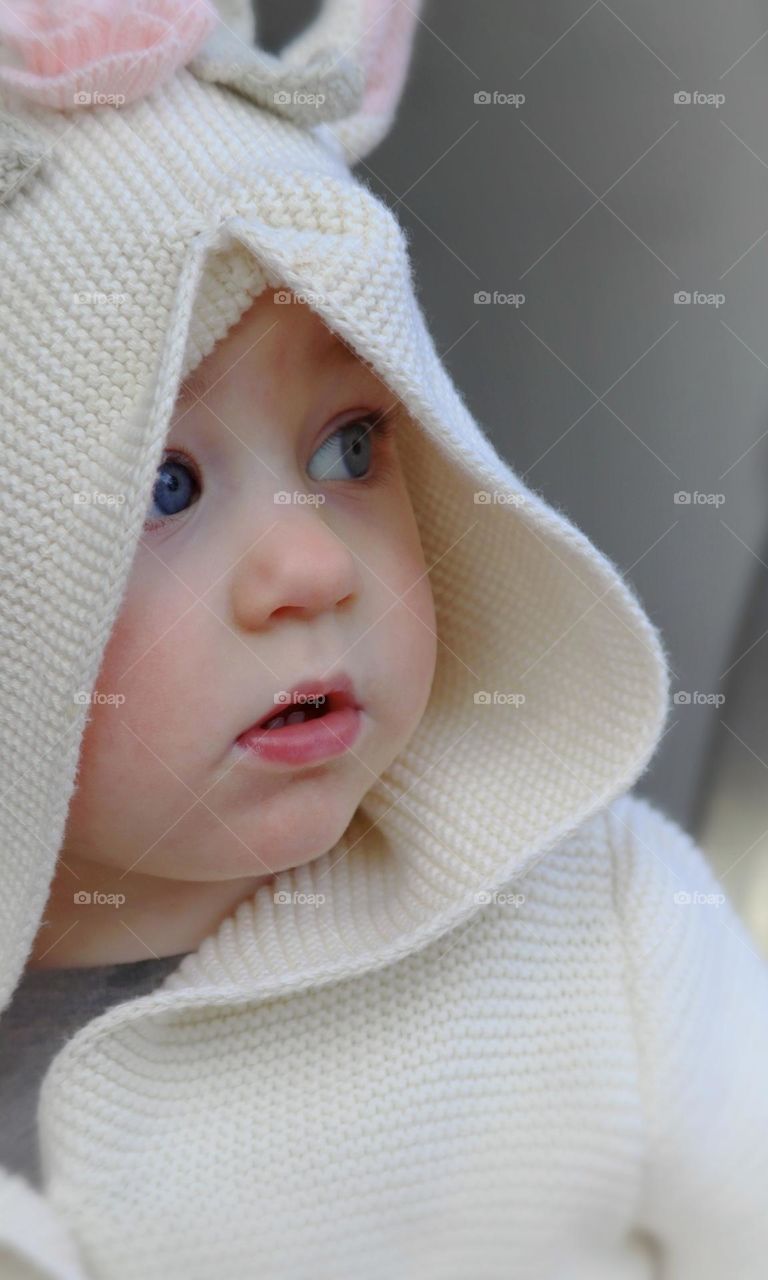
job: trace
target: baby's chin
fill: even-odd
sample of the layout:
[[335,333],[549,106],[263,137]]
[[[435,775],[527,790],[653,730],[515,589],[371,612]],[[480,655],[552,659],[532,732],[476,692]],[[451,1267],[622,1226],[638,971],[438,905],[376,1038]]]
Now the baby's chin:
[[146,874],[174,880],[198,882],[273,876],[284,870],[305,865],[332,851],[341,839],[356,811],[361,796],[332,795],[333,788],[327,779],[323,784],[324,795],[317,798],[303,794],[300,787],[292,787],[280,805],[273,799],[244,813],[229,817],[226,822],[181,844],[174,842],[173,848],[156,848],[151,856],[142,861],[141,870]]

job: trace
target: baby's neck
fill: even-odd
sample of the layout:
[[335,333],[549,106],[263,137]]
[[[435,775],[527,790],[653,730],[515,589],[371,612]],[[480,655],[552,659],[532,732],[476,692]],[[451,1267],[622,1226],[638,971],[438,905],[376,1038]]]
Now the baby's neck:
[[26,969],[88,967],[175,955],[195,950],[241,902],[275,878],[269,874],[235,880],[197,882],[163,879],[103,866],[68,852],[60,857],[41,922],[27,964]]

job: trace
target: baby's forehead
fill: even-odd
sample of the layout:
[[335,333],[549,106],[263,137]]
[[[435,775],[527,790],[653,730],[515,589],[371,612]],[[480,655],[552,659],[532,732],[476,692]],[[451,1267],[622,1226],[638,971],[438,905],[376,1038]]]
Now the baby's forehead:
[[273,379],[294,378],[302,373],[309,375],[319,371],[353,375],[359,380],[367,378],[380,381],[373,368],[302,299],[287,290],[268,290],[259,295],[211,352],[183,379],[177,398],[177,409],[201,399],[218,384],[256,369],[269,373]]

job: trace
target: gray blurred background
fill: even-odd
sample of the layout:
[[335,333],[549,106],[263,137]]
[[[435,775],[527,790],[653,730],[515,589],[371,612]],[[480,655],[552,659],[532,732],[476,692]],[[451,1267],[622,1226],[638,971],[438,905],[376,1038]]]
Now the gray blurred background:
[[[422,305],[439,350],[473,413],[526,482],[567,514],[622,569],[663,634],[672,662],[676,701],[653,763],[635,788],[697,837],[731,897],[768,954],[768,676],[768,244],[768,0],[709,0],[593,0],[426,0],[398,123],[355,173],[395,210],[409,236]],[[275,52],[319,10],[318,0],[259,0],[260,44]],[[474,301],[480,292],[525,295],[521,303]]]

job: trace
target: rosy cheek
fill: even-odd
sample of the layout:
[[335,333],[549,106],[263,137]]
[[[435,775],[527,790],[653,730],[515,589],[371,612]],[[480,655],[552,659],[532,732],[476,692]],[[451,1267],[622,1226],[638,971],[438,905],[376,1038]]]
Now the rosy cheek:
[[100,747],[112,746],[125,748],[125,740],[131,736],[128,725],[144,740],[161,741],[164,728],[168,728],[168,715],[177,706],[178,700],[173,693],[174,682],[184,679],[183,648],[179,652],[175,630],[168,619],[151,626],[152,610],[141,607],[127,598],[112,630],[95,687],[103,693],[114,695],[120,700],[94,705],[92,715]]
[[[224,749],[237,729],[244,690],[233,685],[233,665],[249,675],[248,656],[217,616],[223,605],[218,601],[215,614],[183,591],[173,596],[166,587],[165,596],[156,606],[128,601],[114,628],[104,663],[104,681],[126,698],[120,712],[128,727],[121,730],[126,739],[136,734],[145,747],[133,738],[143,757],[151,762],[150,748],[172,771],[194,788],[210,762],[212,754]],[[260,666],[252,674],[253,687],[258,691]]]
[[391,547],[389,551],[389,571],[385,579],[391,591],[403,597],[410,609],[431,626],[434,626],[433,599],[428,571],[414,518],[410,512],[400,516],[403,537],[399,544]]

